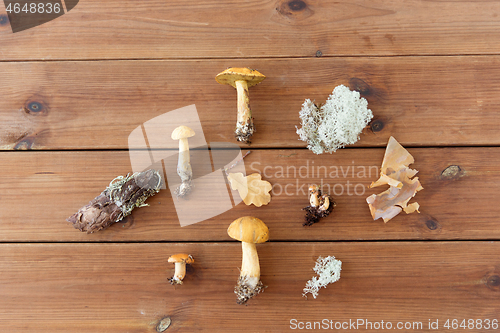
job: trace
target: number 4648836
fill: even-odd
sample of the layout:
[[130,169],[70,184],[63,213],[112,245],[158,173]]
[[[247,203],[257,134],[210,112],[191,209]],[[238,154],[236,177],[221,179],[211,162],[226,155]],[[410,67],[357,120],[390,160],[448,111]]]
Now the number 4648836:
[[469,320],[464,319],[460,322],[457,318],[452,320],[448,319],[443,326],[444,328],[451,329],[486,329],[484,330],[493,329],[498,329],[499,327],[498,319],[492,319],[494,320],[487,319],[481,320],[483,319],[467,319]]
[[48,14],[55,13],[57,14],[61,12],[61,3],[55,3],[53,4],[49,2],[47,3],[26,3],[22,4],[18,3],[9,3],[6,10],[9,14],[12,13],[17,14],[21,13],[30,14]]

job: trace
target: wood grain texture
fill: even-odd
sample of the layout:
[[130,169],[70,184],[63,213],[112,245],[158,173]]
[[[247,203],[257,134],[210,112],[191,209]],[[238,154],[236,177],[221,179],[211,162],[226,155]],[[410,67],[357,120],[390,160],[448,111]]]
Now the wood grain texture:
[[[499,219],[500,209],[494,202],[500,183],[500,172],[497,162],[500,158],[500,148],[414,148],[408,150],[416,159],[414,166],[424,189],[413,199],[421,205],[420,214],[401,214],[386,224],[379,220],[373,221],[365,200],[369,195],[384,191],[385,187],[367,189],[368,184],[377,179],[385,149],[372,148],[368,149],[343,149],[336,153],[317,156],[307,150],[254,150],[245,160],[247,174],[257,172],[274,186],[270,204],[259,208],[242,203],[220,215],[192,225],[181,227],[170,191],[165,189],[147,201],[151,206],[137,209],[122,223],[118,223],[104,231],[89,235],[77,231],[65,219],[104,190],[112,179],[131,171],[128,152],[3,152],[0,156],[0,240],[5,241],[217,241],[229,240],[225,230],[232,221],[241,216],[254,215],[267,223],[275,240],[324,240],[471,239],[500,239]],[[300,209],[308,205],[307,187],[314,183],[322,185],[335,199],[337,206],[329,217],[310,227],[302,227],[304,212]],[[191,160],[195,179],[210,172],[203,161],[193,156]],[[169,181],[177,181],[174,160],[164,165],[175,174]],[[192,202],[193,211],[203,214],[198,207],[208,199]],[[457,166],[461,169],[445,176],[441,174],[450,166]],[[207,191],[205,187],[194,188],[197,192]],[[225,202],[221,199],[213,205],[221,205]]]
[[[366,129],[357,146],[385,146],[390,135],[395,136],[404,146],[500,145],[500,135],[497,126],[500,122],[500,56],[478,57],[420,57],[305,59],[257,59],[177,61],[141,61],[0,63],[0,69],[4,79],[0,81],[0,149],[127,149],[129,136],[133,130],[145,122],[170,111],[192,104],[196,106],[207,142],[221,141],[234,142],[234,130],[236,122],[236,90],[230,87],[218,84],[213,77],[228,66],[248,66],[258,69],[269,78],[249,90],[256,130],[251,147],[306,147],[305,143],[298,140],[295,127],[300,125],[298,113],[306,97],[323,104],[336,85],[343,84],[359,91],[367,99],[374,114],[373,129]],[[178,143],[171,141],[173,148]]]
[[[364,0],[349,1],[301,0],[227,1],[223,3],[206,0],[194,2],[149,0],[140,2],[116,0],[109,1],[83,0],[70,12],[58,19],[29,30],[13,34],[5,19],[0,27],[1,60],[98,59],[181,58],[288,57],[315,57],[318,53],[326,56],[363,55],[499,54],[500,48],[497,42],[500,37],[499,3],[492,1],[406,1],[403,5],[400,1]],[[3,5],[0,14],[5,15]]]
[[[241,261],[241,246],[236,243],[203,244],[0,244],[0,325],[3,331],[15,333],[30,330],[38,332],[99,332],[114,333],[155,332],[158,321],[169,315],[172,323],[166,332],[268,332],[289,331],[292,319],[303,322],[329,320],[336,322],[363,319],[373,322],[422,322],[422,328],[414,331],[428,331],[428,320],[438,320],[441,328],[447,318],[499,319],[499,293],[498,278],[500,274],[499,244],[486,242],[456,242],[318,243],[272,243],[258,244],[262,282],[268,286],[265,292],[250,300],[247,306],[237,305],[233,291]],[[306,281],[316,274],[311,270],[318,256],[334,255],[343,262],[340,281],[321,290],[317,299],[301,297]],[[189,252],[196,260],[188,270],[183,286],[174,287],[166,281],[173,273],[173,265],[167,262],[168,256],[180,252]],[[485,332],[478,328],[467,332]]]

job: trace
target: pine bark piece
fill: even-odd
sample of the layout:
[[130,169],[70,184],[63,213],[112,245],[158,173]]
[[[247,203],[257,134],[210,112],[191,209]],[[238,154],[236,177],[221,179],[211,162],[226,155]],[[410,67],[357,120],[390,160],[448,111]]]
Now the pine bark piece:
[[149,206],[144,202],[150,197],[159,192],[162,181],[160,174],[154,168],[143,172],[134,173],[133,175],[121,176],[115,178],[103,192],[66,220],[82,232],[91,233],[102,230],[130,215],[135,207]]

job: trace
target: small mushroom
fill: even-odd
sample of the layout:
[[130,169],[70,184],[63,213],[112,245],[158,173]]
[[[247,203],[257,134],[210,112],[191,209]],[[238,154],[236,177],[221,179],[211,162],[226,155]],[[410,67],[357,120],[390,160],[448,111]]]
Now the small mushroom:
[[316,185],[311,185],[309,188],[309,199],[310,205],[302,209],[306,211],[305,222],[302,226],[310,226],[315,223],[319,221],[320,218],[328,216],[335,206],[336,205],[329,195],[322,195],[320,187]]
[[186,126],[178,126],[172,133],[171,138],[174,140],[179,140],[179,156],[177,168],[177,172],[180,177],[183,183],[176,189],[175,193],[178,197],[182,197],[186,195],[191,191],[192,169],[190,163],[190,156],[189,151],[188,138],[194,136],[195,132],[190,128]]
[[249,105],[248,88],[253,86],[263,81],[266,77],[258,71],[247,68],[230,68],[216,75],[216,81],[221,84],[230,85],[237,89],[237,109],[238,107],[237,122],[235,132],[236,140],[250,144],[250,138],[253,134],[255,132],[251,110]]
[[269,232],[268,228],[263,221],[257,218],[249,216],[244,216],[232,222],[228,229],[228,235],[232,238],[242,242],[242,265],[238,282],[234,290],[237,295],[237,304],[243,304],[249,299],[263,291],[264,287],[260,279],[260,269],[259,260],[255,244],[258,243],[263,243],[267,241],[269,237]]
[[168,262],[171,263],[175,263],[175,270],[174,275],[173,277],[168,279],[169,280],[171,284],[180,284],[184,283],[182,281],[185,276],[186,272],[186,264],[191,264],[195,261],[194,260],[192,256],[187,254],[176,254],[168,258]]

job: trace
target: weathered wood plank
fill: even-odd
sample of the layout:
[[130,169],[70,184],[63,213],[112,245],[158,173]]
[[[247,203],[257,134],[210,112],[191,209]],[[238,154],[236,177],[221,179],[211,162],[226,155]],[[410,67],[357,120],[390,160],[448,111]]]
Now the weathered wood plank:
[[[399,215],[385,225],[381,220],[373,221],[365,200],[366,196],[384,191],[385,187],[366,189],[377,177],[385,149],[372,149],[343,149],[336,153],[317,156],[307,150],[256,150],[245,158],[247,173],[258,172],[274,186],[271,204],[259,208],[242,203],[220,215],[189,226],[181,227],[170,191],[164,190],[148,200],[150,207],[136,209],[125,223],[118,223],[104,231],[89,235],[77,231],[64,220],[104,190],[112,179],[131,171],[128,153],[111,151],[91,152],[5,152],[0,155],[0,240],[5,241],[201,241],[227,240],[226,230],[231,221],[241,216],[254,215],[265,221],[272,230],[274,240],[447,239],[500,239],[500,206],[494,203],[500,184],[500,171],[497,162],[500,158],[500,148],[414,148],[409,150],[416,159],[414,166],[424,188],[414,199],[421,205],[421,214]],[[312,183],[323,184],[335,198],[337,206],[331,216],[308,228],[302,227],[304,212],[300,209],[308,205],[307,188]],[[195,179],[211,172],[211,166],[193,155],[192,162]],[[169,179],[172,183],[177,181],[175,158],[164,164],[175,175]],[[447,177],[440,175],[450,165],[459,166],[460,171]],[[192,209],[203,217],[204,212],[198,209],[205,200],[192,202]],[[208,187],[197,187],[193,193],[206,193]],[[216,201],[212,205],[223,206],[228,198]]]
[[3,78],[0,82],[0,148],[8,149],[127,149],[130,133],[140,125],[167,112],[192,104],[196,105],[206,140],[235,142],[234,129],[236,122],[236,90],[219,84],[214,79],[216,74],[229,66],[249,66],[260,70],[269,77],[261,84],[250,89],[250,100],[257,130],[251,147],[306,147],[296,134],[295,126],[299,125],[298,113],[306,97],[322,104],[336,85],[344,84],[360,91],[368,100],[376,119],[375,132],[368,128],[356,146],[384,146],[391,134],[406,146],[477,145],[499,145],[500,103],[500,57],[418,57],[309,59],[185,61],[123,61],[23,63],[0,63]]
[[[437,319],[442,332],[446,319],[499,319],[498,282],[500,273],[499,242],[481,242],[293,243],[271,243],[258,245],[262,280],[268,287],[265,292],[250,300],[247,306],[237,305],[233,291],[241,261],[241,247],[237,243],[156,244],[0,244],[0,328],[11,333],[33,330],[37,332],[120,332],[156,332],[156,326],[163,317],[170,316],[171,325],[166,332],[233,332],[241,330],[256,332],[288,331],[296,322],[330,321],[334,323],[362,319],[375,323],[422,322],[421,328],[413,331],[429,331],[429,319],[434,323]],[[343,262],[341,280],[321,290],[317,299],[301,297],[305,282],[315,275],[312,269],[317,256],[334,255]],[[175,288],[166,281],[173,273],[173,265],[166,262],[169,256],[179,252],[188,252],[194,256],[196,262],[189,268],[183,285]],[[485,332],[475,327],[467,332]],[[360,325],[359,330],[371,331]]]
[[398,1],[371,1],[365,0],[349,1],[317,0],[227,1],[222,4],[207,0],[194,2],[149,0],[140,2],[115,0],[109,1],[88,0],[81,2],[66,15],[33,29],[13,34],[6,19],[3,5],[0,13],[2,17],[0,29],[1,60],[52,59],[85,59],[170,58],[273,57],[331,55],[377,55],[490,54],[499,53],[500,23],[497,16],[500,11],[500,4],[494,1],[483,2],[469,1],[448,2],[444,1],[408,1],[403,5]]

